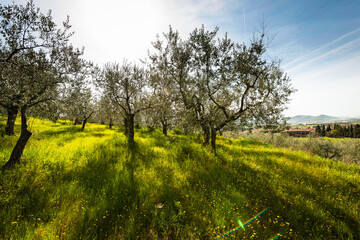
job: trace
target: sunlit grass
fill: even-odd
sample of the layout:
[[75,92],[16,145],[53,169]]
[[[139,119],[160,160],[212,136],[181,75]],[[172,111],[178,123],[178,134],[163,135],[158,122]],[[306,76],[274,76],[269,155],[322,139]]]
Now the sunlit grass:
[[[197,136],[170,135],[166,138],[157,130],[151,132],[146,129],[137,130],[135,137],[136,144],[132,149],[127,148],[125,136],[116,128],[112,130],[103,125],[89,123],[83,132],[76,126],[64,122],[56,123],[35,119],[30,119],[33,134],[24,152],[22,163],[11,170],[2,172],[0,179],[0,239],[137,239],[211,239],[238,226],[238,217],[243,223],[267,207],[271,208],[249,225],[226,238],[233,239],[269,239],[281,233],[283,239],[359,239],[360,213],[360,167],[335,162],[298,151],[292,151],[245,139],[231,140],[219,137],[218,142],[218,155],[214,157],[209,147],[203,147]],[[1,136],[0,141],[0,165],[6,162],[18,137]]]

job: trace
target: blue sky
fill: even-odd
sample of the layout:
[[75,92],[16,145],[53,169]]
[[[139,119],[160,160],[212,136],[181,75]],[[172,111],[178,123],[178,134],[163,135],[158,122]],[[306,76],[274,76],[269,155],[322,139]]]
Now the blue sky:
[[[288,117],[300,114],[317,115],[324,114],[336,116],[360,117],[360,31],[360,0],[303,0],[299,1],[291,0],[259,0],[255,1],[245,0],[135,0],[128,1],[118,0],[52,0],[34,0],[35,5],[40,7],[44,12],[51,8],[55,19],[59,24],[68,14],[75,33],[72,41],[77,47],[85,46],[85,57],[101,65],[109,61],[116,61],[121,62],[124,58],[134,61],[147,56],[147,49],[151,49],[151,41],[155,40],[156,35],[167,31],[169,25],[178,30],[185,39],[194,28],[204,24],[206,29],[212,29],[216,26],[220,27],[220,34],[227,32],[232,39],[240,43],[248,43],[254,32],[259,29],[263,18],[268,27],[269,35],[275,35],[268,50],[269,57],[280,59],[284,70],[292,80],[292,84],[298,91],[292,96],[292,100],[285,113]],[[27,0],[16,0],[13,2],[25,4]],[[2,3],[12,3],[6,0]]]

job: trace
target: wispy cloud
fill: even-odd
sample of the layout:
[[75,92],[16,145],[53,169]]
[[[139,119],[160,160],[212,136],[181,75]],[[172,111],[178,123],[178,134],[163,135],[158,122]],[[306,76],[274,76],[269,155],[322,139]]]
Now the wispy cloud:
[[310,114],[317,115],[322,113],[343,116],[360,116],[360,111],[353,108],[353,103],[360,102],[360,96],[358,92],[360,88],[360,58],[360,28],[357,29],[334,40],[300,57],[299,57],[283,67],[289,74],[292,79],[293,85],[299,90],[294,96],[287,115],[306,114]]
[[355,44],[358,44],[360,39],[360,28],[357,29],[342,36],[316,49],[297,58],[285,65],[284,68],[291,70],[299,69],[305,65],[310,64],[317,60],[328,57],[328,56],[337,54],[350,49],[352,51],[354,51],[354,48],[350,48]]
[[344,73],[349,71],[348,67],[350,67],[351,72],[356,72],[360,71],[359,68],[354,67],[360,64],[360,28],[352,32],[344,35],[333,41],[305,55],[298,58],[286,65],[284,67],[288,73],[292,75],[296,80],[308,81],[314,79],[315,77],[319,78],[319,82],[326,74],[333,73],[336,71]]

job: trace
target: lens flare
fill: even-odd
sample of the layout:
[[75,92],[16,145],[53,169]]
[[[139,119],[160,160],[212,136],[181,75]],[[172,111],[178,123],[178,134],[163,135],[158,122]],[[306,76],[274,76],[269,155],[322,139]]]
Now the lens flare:
[[214,238],[215,239],[213,240],[222,238],[242,228],[245,230],[244,227],[252,222],[259,217],[269,209],[270,208],[267,208],[265,209],[256,215],[252,218],[247,221],[243,224],[242,225],[239,219],[237,220],[240,222],[240,226],[231,230],[228,232],[222,235],[220,235]]
[[271,240],[275,240],[280,238],[281,234],[282,233],[280,233],[275,236],[276,237],[271,238]]
[[238,221],[239,225],[243,228],[244,232],[245,230],[244,226],[238,217]]

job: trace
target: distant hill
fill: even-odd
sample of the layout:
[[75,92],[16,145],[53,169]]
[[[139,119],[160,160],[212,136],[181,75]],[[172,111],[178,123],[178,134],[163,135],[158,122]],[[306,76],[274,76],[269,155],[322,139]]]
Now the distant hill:
[[317,123],[328,122],[332,122],[344,120],[349,120],[346,118],[341,118],[332,116],[324,115],[315,116],[307,115],[297,115],[293,117],[287,122],[292,123]]

